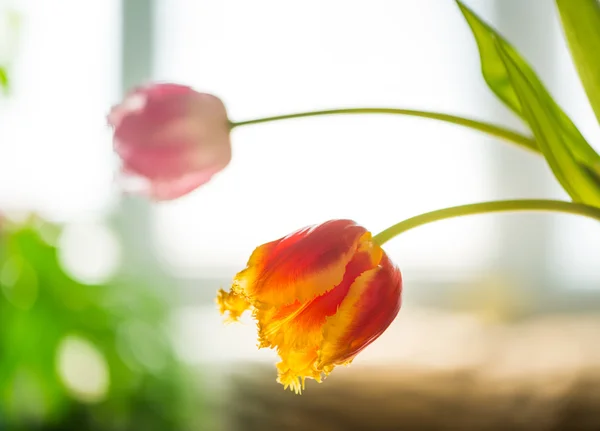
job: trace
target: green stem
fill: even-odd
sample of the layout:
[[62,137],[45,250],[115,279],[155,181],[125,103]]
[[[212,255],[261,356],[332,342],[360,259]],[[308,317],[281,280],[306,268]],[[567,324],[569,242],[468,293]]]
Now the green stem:
[[495,201],[478,203],[459,206],[442,209],[423,214],[407,219],[392,226],[382,231],[373,238],[376,243],[382,245],[393,238],[407,231],[426,224],[446,219],[464,216],[489,213],[515,211],[546,211],[567,213],[589,217],[600,221],[600,208],[571,202],[551,200],[507,200],[503,201]]
[[238,122],[231,122],[231,128],[255,124],[298,118],[328,115],[353,114],[380,114],[401,115],[433,119],[462,126],[483,132],[495,137],[507,140],[531,151],[540,152],[536,142],[533,138],[523,135],[519,133],[493,124],[442,113],[406,109],[386,108],[347,108],[305,112],[261,118]]

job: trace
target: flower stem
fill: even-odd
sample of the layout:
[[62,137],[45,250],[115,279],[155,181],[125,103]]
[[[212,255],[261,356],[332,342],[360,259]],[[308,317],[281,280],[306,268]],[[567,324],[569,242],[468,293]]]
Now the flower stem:
[[407,219],[392,226],[386,229],[374,236],[373,240],[380,245],[382,245],[393,238],[407,231],[426,224],[446,219],[464,216],[489,213],[515,211],[540,211],[559,212],[584,216],[600,221],[600,208],[587,205],[563,201],[549,200],[507,200],[503,201],[495,201],[478,203],[459,206],[442,209],[423,214]]
[[295,113],[291,114],[261,118],[231,123],[231,128],[255,124],[298,118],[328,115],[353,114],[380,114],[401,115],[433,119],[466,127],[503,139],[516,144],[531,151],[540,152],[536,142],[533,138],[521,134],[497,125],[452,115],[441,113],[415,110],[391,108],[348,108],[346,109],[335,109]]

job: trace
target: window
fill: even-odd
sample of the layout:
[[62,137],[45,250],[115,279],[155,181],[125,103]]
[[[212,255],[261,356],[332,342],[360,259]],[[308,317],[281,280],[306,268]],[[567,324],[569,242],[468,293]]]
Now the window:
[[75,0],[61,0],[55,1],[34,0],[15,3],[21,6],[22,24],[18,56],[13,72],[12,97],[0,100],[0,113],[2,120],[0,131],[0,208],[11,210],[35,210],[51,219],[68,220],[107,209],[112,199],[112,153],[109,142],[110,136],[105,123],[106,112],[117,96],[118,72],[119,32],[114,23],[118,22],[119,4],[118,0],[104,0],[100,2],[83,2]]
[[[368,2],[342,0],[323,2],[316,0],[282,2],[275,0],[246,1],[240,0],[167,0],[158,4],[156,78],[183,82],[223,98],[233,120],[332,107],[373,106],[406,107],[445,111],[480,118],[491,115],[482,96],[486,90],[479,76],[475,52],[463,48],[472,38],[454,5],[433,0],[406,1],[382,0]],[[182,200],[154,207],[154,226],[159,252],[175,273],[196,276],[222,274],[229,277],[235,268],[241,268],[254,247],[303,226],[333,218],[352,218],[375,232],[420,212],[489,198],[492,179],[488,173],[491,147],[503,145],[479,134],[452,126],[411,117],[344,117],[307,119],[243,128],[233,131],[234,159],[228,169],[208,185]],[[480,270],[488,265],[495,235],[489,218],[447,221],[409,234],[386,247],[405,269],[409,268],[432,278]],[[420,43],[401,43],[412,39]]]
[[[556,275],[564,285],[572,288],[593,289],[600,289],[600,232],[597,222],[589,219],[566,217],[555,225],[555,240],[550,267],[555,269]],[[561,33],[557,32],[558,37],[554,40],[557,51],[557,60],[556,64],[558,80],[554,94],[596,151],[600,151],[600,127],[588,101]]]
[[[191,286],[190,302],[177,313],[178,341],[183,357],[192,362],[256,357],[253,324],[225,333],[213,306],[214,289],[243,267],[253,247],[303,226],[335,217],[350,217],[376,232],[404,218],[441,207],[485,200],[525,198],[566,198],[543,159],[474,132],[426,120],[397,117],[360,117],[314,118],[242,128],[233,132],[234,158],[230,167],[213,181],[184,199],[151,207],[157,254],[182,287]],[[376,0],[366,3],[358,0],[300,1],[255,0],[159,0],[156,16],[155,78],[183,82],[223,98],[234,121],[278,114],[335,107],[388,106],[443,111],[504,124],[525,131],[524,127],[491,94],[480,75],[476,46],[465,22],[453,3],[430,0]],[[600,237],[596,223],[564,215],[520,214],[477,217],[448,221],[416,230],[385,246],[402,268],[406,284],[405,299],[423,301],[423,305],[454,306],[466,296],[506,317],[519,312],[578,311],[598,306]],[[565,47],[552,1],[499,0],[490,2],[470,2],[473,8],[496,25],[523,53],[592,142],[600,142],[596,122],[587,107]],[[398,333],[391,331],[383,345],[387,353],[396,342]],[[273,361],[271,351],[260,357]],[[471,282],[472,290],[465,294],[463,288]],[[214,339],[225,340],[215,349]]]

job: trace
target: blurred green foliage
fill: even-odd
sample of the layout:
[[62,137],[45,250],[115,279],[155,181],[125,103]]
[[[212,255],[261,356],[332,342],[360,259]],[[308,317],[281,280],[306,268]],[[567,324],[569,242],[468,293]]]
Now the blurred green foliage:
[[5,92],[7,91],[9,87],[9,83],[8,74],[6,70],[1,65],[0,68],[0,88]]
[[7,4],[3,4],[0,0],[0,95],[9,93],[10,87],[9,71],[16,58],[18,49],[21,32],[21,13]]
[[170,303],[160,290],[141,283],[117,281],[102,285],[87,285],[74,280],[61,268],[56,241],[63,229],[34,217],[26,222],[17,224],[0,219],[0,431],[40,430],[145,430],[175,430],[188,429],[192,415],[198,415],[193,379],[175,357],[166,328]]

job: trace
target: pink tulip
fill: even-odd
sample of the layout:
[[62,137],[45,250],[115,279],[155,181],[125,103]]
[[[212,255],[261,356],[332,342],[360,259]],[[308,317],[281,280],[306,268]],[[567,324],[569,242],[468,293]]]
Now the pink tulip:
[[122,163],[121,173],[125,179],[134,179],[138,184],[138,191],[148,195],[157,200],[172,200],[189,193],[210,180],[217,173],[224,169],[231,160],[230,125],[225,108],[221,100],[212,95],[199,93],[186,86],[164,83],[140,87],[129,93],[121,103],[113,107],[108,117],[108,122],[114,131],[114,149],[121,159]]

